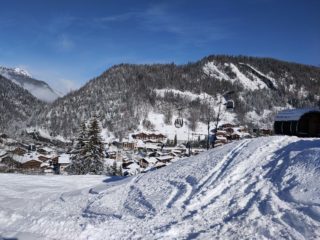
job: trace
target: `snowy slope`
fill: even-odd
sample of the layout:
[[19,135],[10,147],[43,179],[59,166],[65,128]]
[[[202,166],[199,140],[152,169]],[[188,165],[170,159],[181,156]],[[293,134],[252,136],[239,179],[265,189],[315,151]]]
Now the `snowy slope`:
[[59,94],[55,91],[46,83],[45,82],[34,79],[32,77],[28,72],[22,69],[18,68],[10,68],[0,67],[0,75],[1,75],[6,78],[17,84],[23,88],[27,90],[34,96],[37,98],[46,102],[51,102],[60,97],[60,94]]
[[87,176],[28,176],[0,174],[0,236],[5,237],[19,237],[19,239],[79,239],[234,239],[320,239],[320,194],[318,181],[320,176],[320,139],[300,139],[295,137],[275,136],[235,142],[191,158],[181,160],[165,168],[152,172],[118,181],[107,180],[102,182],[103,177]]
[[[207,62],[203,67],[203,72],[208,76],[221,80],[229,81],[233,83],[237,82],[241,84],[245,89],[252,91],[260,89],[267,89],[268,87],[258,76],[251,74],[251,79],[248,78],[245,74],[241,72],[235,64],[231,63],[225,63],[224,66],[220,66],[221,70],[220,71],[219,67],[215,61],[211,61],[213,62]],[[235,76],[236,77],[230,77],[226,74],[222,68],[226,68],[224,67],[229,67],[232,72]],[[262,73],[258,72],[257,70],[250,66],[247,67],[249,67],[257,72],[262,76]],[[272,79],[267,78],[270,80]]]
[[[184,118],[184,124],[182,128],[177,128],[174,126],[174,122],[178,117],[177,115],[173,115],[172,120],[172,124],[168,125],[164,123],[164,115],[159,113],[149,112],[147,118],[154,126],[155,130],[165,135],[169,139],[173,140],[176,134],[178,142],[196,141],[199,135],[202,140],[207,136],[207,124],[201,123],[203,122],[198,122],[197,127],[194,132],[190,129],[188,121]],[[236,123],[235,114],[231,112],[227,112],[225,109],[225,106],[222,106],[222,116],[219,122],[219,126],[226,123],[232,123],[232,124]],[[137,131],[149,131],[143,128],[142,120]],[[210,124],[210,130],[215,129],[215,122],[211,121]],[[216,107],[214,111],[218,112],[218,107]]]

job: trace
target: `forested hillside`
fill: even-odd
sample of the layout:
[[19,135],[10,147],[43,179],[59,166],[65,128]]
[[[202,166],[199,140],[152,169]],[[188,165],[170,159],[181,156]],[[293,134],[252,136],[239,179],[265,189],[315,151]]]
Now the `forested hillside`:
[[[270,127],[275,113],[280,109],[288,107],[310,107],[319,106],[320,78],[320,68],[265,58],[222,56],[208,56],[197,62],[183,65],[167,64],[142,65],[122,64],[114,66],[90,81],[83,87],[50,104],[38,115],[33,116],[31,124],[41,126],[54,135],[61,134],[68,137],[75,133],[81,121],[86,120],[94,114],[98,114],[104,127],[119,137],[123,136],[130,131],[134,131],[144,119],[145,127],[153,129],[147,118],[149,112],[162,113],[167,124],[172,124],[172,117],[177,116],[179,107],[183,116],[190,128],[196,128],[197,122],[206,122],[209,112],[212,120],[216,116],[217,108],[220,101],[233,100],[235,105],[233,122],[255,126],[263,126]],[[220,95],[227,91],[234,91],[226,100]],[[210,104],[211,111],[207,110]]]
[[26,90],[9,80],[1,76],[0,77],[0,132],[12,133],[22,129],[26,126],[33,114],[38,114],[41,110],[44,105],[44,103],[37,99]]

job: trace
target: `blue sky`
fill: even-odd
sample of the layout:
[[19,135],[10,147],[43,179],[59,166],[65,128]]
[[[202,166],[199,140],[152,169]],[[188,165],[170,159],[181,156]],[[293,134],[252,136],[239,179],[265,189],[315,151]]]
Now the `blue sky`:
[[178,64],[194,61],[211,54],[222,54],[264,56],[320,66],[320,0],[173,0],[169,1],[135,0],[45,0],[11,0],[1,1],[0,16],[0,65],[11,67],[23,67],[35,77],[46,81],[55,88],[63,92],[79,87],[111,66],[122,62],[137,63],[156,63],[174,62]]

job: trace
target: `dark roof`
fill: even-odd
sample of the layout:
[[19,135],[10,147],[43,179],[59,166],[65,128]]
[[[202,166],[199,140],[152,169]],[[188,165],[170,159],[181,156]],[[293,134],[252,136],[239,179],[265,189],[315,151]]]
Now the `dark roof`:
[[319,112],[320,114],[320,109],[314,108],[303,108],[301,109],[290,109],[284,110],[278,113],[276,117],[275,116],[275,121],[298,121],[301,117],[307,113],[314,112]]

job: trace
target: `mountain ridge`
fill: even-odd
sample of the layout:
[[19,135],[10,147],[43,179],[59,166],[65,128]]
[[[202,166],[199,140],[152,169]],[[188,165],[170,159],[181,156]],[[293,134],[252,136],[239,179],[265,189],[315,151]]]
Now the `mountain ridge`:
[[0,75],[0,124],[0,132],[5,132],[13,134],[14,132],[19,131],[27,126],[29,121],[33,114],[37,114],[43,107],[44,103],[35,97],[28,91],[23,88],[19,85],[8,79],[7,79]]
[[[100,75],[93,78],[77,90],[71,92],[49,104],[43,105],[37,114],[29,118],[28,126],[36,126],[44,129],[54,136],[61,135],[69,138],[74,136],[80,123],[87,120],[94,115],[99,115],[103,128],[112,135],[120,139],[126,137],[128,133],[140,130],[160,130],[154,128],[162,125],[161,129],[171,129],[174,120],[179,116],[184,119],[186,132],[205,134],[204,126],[209,116],[213,120],[217,114],[220,101],[234,100],[235,110],[229,113],[222,104],[223,113],[221,123],[231,122],[235,124],[247,125],[251,128],[258,127],[272,128],[273,118],[277,111],[286,108],[313,106],[320,106],[320,68],[277,60],[270,58],[259,58],[243,56],[210,55],[198,61],[180,65],[172,63],[164,64],[118,64],[109,68]],[[228,99],[223,98],[222,93],[230,90],[234,92]],[[211,96],[209,102],[202,96]]]
[[62,96],[55,91],[44,81],[35,79],[26,71],[20,68],[12,68],[4,67],[0,66],[0,75],[10,80],[19,85],[23,88],[27,90],[34,96],[43,101],[48,102],[52,102],[58,98]]
[[[81,121],[85,120],[98,113],[101,117],[103,127],[121,137],[127,133],[138,128],[142,121],[147,118],[148,113],[152,111],[163,114],[164,118],[178,115],[177,105],[188,108],[182,112],[182,117],[188,120],[198,114],[198,122],[203,121],[204,116],[200,116],[199,111],[203,112],[205,107],[203,103],[197,100],[187,101],[179,96],[168,92],[164,98],[157,95],[156,90],[161,89],[188,91],[197,94],[206,93],[216,98],[227,90],[233,90],[235,93],[232,98],[236,104],[235,113],[240,124],[260,125],[251,123],[250,115],[269,115],[256,121],[271,127],[272,120],[275,112],[283,108],[289,107],[318,106],[320,97],[318,96],[320,79],[320,68],[281,61],[269,58],[258,58],[242,56],[212,55],[195,62],[180,65],[170,64],[118,64],[109,68],[100,75],[92,79],[79,89],[55,101],[42,112],[37,120],[43,127],[49,129],[55,134],[72,135]],[[228,78],[220,80],[216,75],[205,74],[203,68],[207,63],[211,63],[221,72]],[[77,108],[77,112],[72,111]]]

